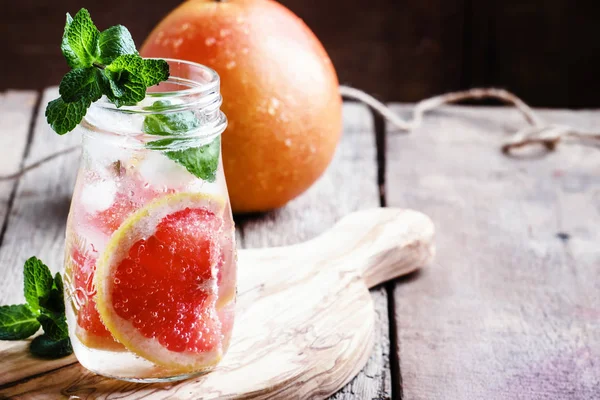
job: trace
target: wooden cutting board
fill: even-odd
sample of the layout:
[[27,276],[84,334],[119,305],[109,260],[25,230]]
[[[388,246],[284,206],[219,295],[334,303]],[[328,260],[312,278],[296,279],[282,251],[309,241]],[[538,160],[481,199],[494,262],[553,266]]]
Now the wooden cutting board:
[[330,230],[307,242],[287,247],[241,250],[239,257],[238,309],[231,347],[218,368],[210,374],[185,381],[165,384],[138,384],[114,380],[95,375],[81,367],[72,356],[60,360],[42,361],[29,355],[27,349],[28,341],[14,342],[0,342],[0,399],[48,398],[103,399],[198,399],[247,398],[316,399],[325,398],[339,390],[361,370],[371,353],[374,328],[374,307],[368,288],[410,272],[428,263],[434,257],[433,224],[427,216],[415,211],[390,208],[380,208],[356,212],[342,219]]

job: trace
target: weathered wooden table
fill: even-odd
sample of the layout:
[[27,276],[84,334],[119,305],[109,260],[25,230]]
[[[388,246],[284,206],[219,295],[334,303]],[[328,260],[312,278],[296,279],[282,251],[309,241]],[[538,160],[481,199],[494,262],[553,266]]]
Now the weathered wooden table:
[[[261,216],[241,217],[237,220],[240,247],[272,246],[299,242],[315,236],[344,215],[358,209],[388,205],[413,208],[427,213],[436,222],[438,255],[434,264],[418,273],[372,290],[378,316],[375,349],[365,369],[333,398],[342,399],[600,399],[600,154],[597,149],[567,145],[542,158],[512,160],[498,152],[502,140],[522,123],[516,111],[506,108],[447,107],[428,116],[423,126],[410,135],[385,131],[385,125],[360,104],[344,104],[344,135],[333,164],[315,186],[284,208]],[[35,254],[57,271],[62,263],[64,229],[77,166],[77,153],[50,162],[15,181],[0,181],[0,304],[22,301],[22,261]],[[7,175],[58,150],[78,143],[77,134],[58,138],[46,124],[43,111],[46,103],[57,95],[55,87],[42,93],[11,91],[0,94],[0,175]],[[545,119],[591,130],[600,124],[600,111],[539,111]],[[36,379],[11,382],[10,386],[32,384]],[[408,111],[410,106],[393,105],[398,112]]]

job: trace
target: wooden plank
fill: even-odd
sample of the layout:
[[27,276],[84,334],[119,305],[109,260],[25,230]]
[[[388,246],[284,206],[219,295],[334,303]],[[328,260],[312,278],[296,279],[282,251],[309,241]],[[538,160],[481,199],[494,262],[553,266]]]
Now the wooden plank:
[[[52,271],[56,272],[62,269],[65,226],[75,177],[77,170],[77,153],[71,153],[48,163],[41,167],[29,172],[20,179],[0,252],[0,267],[2,271],[2,289],[0,293],[0,304],[24,303],[23,290],[23,264],[27,258],[36,255],[48,265]],[[39,106],[29,153],[25,161],[26,166],[51,153],[79,143],[80,135],[72,134],[60,137],[53,132],[45,120],[44,110],[48,101],[58,97],[57,87],[45,90]],[[23,369],[0,374],[0,386],[5,382],[19,379],[23,373],[49,370],[48,363],[57,368],[76,361],[73,356],[57,360],[42,362],[26,354],[26,360],[22,361]],[[26,347],[24,343],[0,342],[0,353],[3,359],[12,358],[22,358]],[[11,152],[2,147],[2,159],[12,157]],[[25,131],[13,133],[27,136]],[[5,140],[2,134],[0,141]]]
[[[28,139],[30,124],[35,104],[37,97],[37,93],[33,91],[8,91],[6,92],[0,92],[0,115],[2,119],[2,123],[0,126],[0,148],[3,154],[0,158],[0,176],[9,175],[19,170],[22,163]],[[2,232],[9,210],[9,203],[16,185],[16,180],[0,181],[0,232]],[[2,242],[2,233],[0,233],[0,245]]]
[[[542,158],[508,159],[498,150],[507,133],[523,125],[515,110],[500,108],[447,107],[427,117],[423,126],[408,136],[391,132],[387,138],[387,199],[390,206],[413,207],[429,215],[436,225],[438,253],[434,265],[398,283],[395,289],[395,319],[398,329],[398,352],[404,399],[506,399],[510,398],[549,399],[562,398],[585,399],[600,398],[600,378],[598,364],[600,357],[600,197],[600,159],[597,148],[561,145],[556,152]],[[543,111],[540,115],[549,120],[593,130],[600,122],[600,112]],[[408,108],[396,106],[398,112]]]
[[[30,172],[22,177],[18,186],[13,207],[0,253],[0,263],[5,274],[3,287],[13,289],[0,292],[0,304],[22,301],[23,262],[29,257],[35,255],[42,259],[53,271],[58,271],[61,267],[63,259],[64,230],[77,168],[77,154],[69,154]],[[53,132],[46,122],[43,110],[48,101],[58,96],[58,92],[55,87],[44,92],[35,124],[31,147],[24,164],[29,164],[51,153],[79,143],[80,139],[78,135],[67,135],[60,137]]]
[[[376,174],[377,166],[373,117],[367,108],[359,104],[345,103],[344,108],[344,128],[343,137],[332,164],[320,180],[303,195],[283,208],[258,218],[252,217],[239,222],[244,248],[286,245],[300,242],[315,236],[334,224],[338,219],[355,210],[379,206],[379,200]],[[334,396],[335,399],[366,398],[388,398],[392,395],[389,368],[389,335],[386,292],[382,287],[371,292],[374,298],[377,318],[376,323],[377,328],[374,351],[367,365],[354,380]]]

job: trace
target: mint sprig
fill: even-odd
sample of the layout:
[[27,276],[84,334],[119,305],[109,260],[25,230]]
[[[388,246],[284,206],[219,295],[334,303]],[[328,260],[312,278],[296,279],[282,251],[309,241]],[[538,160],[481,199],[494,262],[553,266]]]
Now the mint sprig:
[[0,340],[21,340],[29,337],[37,332],[41,326],[37,319],[37,317],[30,309],[27,304],[18,305],[0,306]]
[[32,257],[25,262],[24,269],[24,293],[27,304],[0,306],[0,340],[23,340],[33,335],[42,327],[45,333],[35,338],[30,345],[30,352],[37,356],[47,358],[57,358],[71,354],[72,350],[66,321],[62,277],[57,273],[53,278],[48,267],[36,257]]
[[61,50],[68,64],[73,69],[62,78],[59,89],[60,97],[47,105],[45,114],[48,122],[54,131],[61,135],[73,130],[82,120],[91,104],[99,99],[104,95],[118,107],[135,105],[145,97],[147,88],[169,79],[169,66],[165,60],[145,59],[140,57],[130,33],[123,25],[117,25],[100,32],[94,24],[88,11],[82,8],[74,17],[67,15],[61,46]]
[[34,257],[32,257],[26,261],[24,267],[24,295],[28,305],[32,311],[39,310],[40,308],[40,303],[45,304],[50,296],[54,281],[49,269],[38,259]]
[[33,339],[30,345],[30,352],[38,357],[51,359],[60,358],[70,355],[73,352],[69,338],[67,338],[60,340],[54,340],[44,334]]
[[[160,136],[170,136],[166,138],[146,143],[147,149],[162,151],[164,155],[183,166],[193,175],[208,182],[214,182],[216,178],[216,172],[218,168],[220,152],[220,137],[215,138],[208,144],[201,146],[194,146],[195,139],[184,135],[190,131],[199,127],[200,122],[192,111],[183,111],[161,114],[151,114],[145,117],[143,127],[144,133]],[[155,101],[152,106],[146,107],[147,110],[161,111],[169,106],[170,102],[166,100]],[[181,149],[170,150],[174,147],[181,147]]]

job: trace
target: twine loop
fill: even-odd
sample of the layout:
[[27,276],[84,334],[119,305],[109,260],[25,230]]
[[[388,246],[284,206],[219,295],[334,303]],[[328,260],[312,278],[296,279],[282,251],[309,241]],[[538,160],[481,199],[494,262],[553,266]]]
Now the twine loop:
[[463,91],[452,92],[428,98],[417,103],[413,109],[411,119],[406,120],[397,115],[387,106],[370,95],[358,89],[346,86],[340,86],[340,92],[343,97],[360,101],[368,105],[384,117],[393,127],[402,131],[413,131],[421,126],[425,114],[445,104],[450,104],[468,100],[497,99],[514,106],[522,115],[528,125],[514,133],[501,147],[502,152],[508,155],[512,155],[513,150],[534,145],[541,145],[548,151],[554,151],[560,142],[571,143],[600,147],[600,133],[581,130],[565,125],[550,124],[546,123],[534,112],[532,108],[511,92],[496,88],[475,88]]

